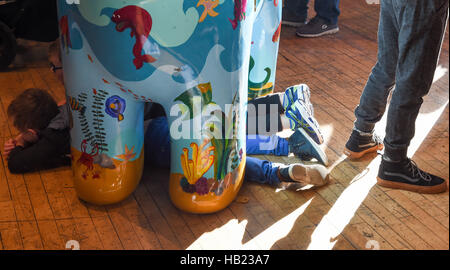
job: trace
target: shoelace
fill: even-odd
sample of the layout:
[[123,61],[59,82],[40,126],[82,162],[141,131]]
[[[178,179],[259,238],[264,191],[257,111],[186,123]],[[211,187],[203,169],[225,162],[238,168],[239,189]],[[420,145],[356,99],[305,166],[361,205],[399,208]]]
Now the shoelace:
[[374,142],[378,143],[376,144],[381,144],[382,143],[382,139],[377,135],[374,133],[372,139],[373,137]]
[[413,177],[414,177],[417,175],[424,180],[428,182],[430,182],[432,178],[429,174],[419,169],[417,165],[413,160],[409,159],[409,164],[408,162],[409,168],[409,169],[412,173]]

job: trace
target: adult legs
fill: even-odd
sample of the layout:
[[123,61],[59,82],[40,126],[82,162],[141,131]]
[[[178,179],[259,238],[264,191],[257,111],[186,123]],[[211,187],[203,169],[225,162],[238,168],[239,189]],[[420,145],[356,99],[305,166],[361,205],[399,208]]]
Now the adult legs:
[[338,16],[340,15],[339,4],[340,0],[316,0],[314,6],[317,16],[323,19],[328,23],[332,25],[333,25],[337,24],[338,20]]

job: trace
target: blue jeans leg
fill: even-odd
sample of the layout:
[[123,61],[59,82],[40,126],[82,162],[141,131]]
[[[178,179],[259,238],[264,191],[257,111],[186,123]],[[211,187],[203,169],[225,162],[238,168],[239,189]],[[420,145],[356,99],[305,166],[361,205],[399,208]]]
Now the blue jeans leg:
[[263,184],[276,185],[280,184],[280,180],[277,175],[278,170],[280,165],[271,162],[266,160],[262,160],[255,158],[247,156],[246,161],[246,166],[244,180],[247,181],[251,181]]
[[[339,4],[340,0],[316,0],[315,3],[314,8],[318,16],[326,21],[331,24],[337,24],[339,15],[340,15]],[[306,0],[302,0],[300,1],[304,1]]]
[[275,135],[268,136],[262,135],[247,135],[246,152],[249,155],[268,155],[285,156],[289,156],[289,145],[287,140],[283,138],[279,137]]
[[385,147],[385,155],[394,160],[406,158],[407,149],[415,132],[415,122],[424,97],[428,93],[431,86],[439,55],[448,16],[448,0],[420,0],[416,1],[398,0],[382,0],[381,5],[378,37],[379,43],[377,63],[373,69],[355,112],[357,119],[355,123],[356,128],[366,132],[372,130],[376,122],[380,120],[385,110],[388,95],[391,89],[395,85],[387,117],[386,134],[384,141]]
[[308,6],[309,0],[284,0],[284,6],[283,8],[288,10],[296,15],[300,20],[304,21],[307,19],[308,15]]

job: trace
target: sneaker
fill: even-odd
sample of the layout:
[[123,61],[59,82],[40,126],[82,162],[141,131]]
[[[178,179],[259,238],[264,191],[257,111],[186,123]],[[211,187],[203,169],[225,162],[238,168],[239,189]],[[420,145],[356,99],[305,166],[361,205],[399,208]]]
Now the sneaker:
[[305,25],[306,21],[305,19],[301,19],[289,10],[285,8],[283,8],[282,11],[282,25],[290,26],[295,27],[299,27]]
[[400,189],[420,193],[425,193],[432,194],[444,192],[447,190],[447,186],[446,181],[442,178],[425,172],[419,169],[415,162],[409,159],[398,162],[392,162],[382,159],[379,169],[377,180],[378,185],[389,188]]
[[301,100],[297,100],[292,106],[285,111],[285,116],[289,119],[291,127],[294,130],[298,128],[303,128],[314,141],[318,144],[322,144],[324,140],[318,123],[316,119],[311,115],[310,110],[308,110],[308,106],[303,102]]
[[294,133],[288,140],[289,147],[289,151],[302,159],[304,157],[313,157],[326,166],[328,165],[328,160],[326,155],[319,146],[306,132],[303,128],[298,128]]
[[279,169],[277,173],[279,178],[282,182],[295,182],[299,183],[303,185],[308,185],[321,186],[326,185],[329,181],[329,173],[328,169],[324,166],[319,164],[308,165],[300,164],[292,164],[288,166]]
[[307,108],[312,116],[314,115],[314,111],[312,103],[310,101],[310,90],[307,84],[300,84],[298,85],[292,86],[286,89],[283,98],[283,107],[285,111],[294,104],[295,101],[300,100],[305,104],[307,105]]
[[344,154],[347,155],[350,160],[359,159],[364,155],[368,153],[375,152],[384,148],[382,141],[375,133],[364,133],[359,131],[354,128],[351,134],[349,139],[345,145]]
[[333,34],[339,31],[339,28],[337,24],[329,24],[323,19],[317,16],[312,19],[306,24],[297,28],[296,31],[297,36],[302,37],[317,37],[328,34]]

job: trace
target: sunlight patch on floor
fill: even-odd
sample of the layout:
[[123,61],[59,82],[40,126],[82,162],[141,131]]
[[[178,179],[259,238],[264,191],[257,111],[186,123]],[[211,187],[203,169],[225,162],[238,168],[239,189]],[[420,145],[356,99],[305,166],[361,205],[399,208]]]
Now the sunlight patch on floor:
[[[415,125],[415,136],[411,141],[410,145],[408,149],[408,156],[412,157],[423,142],[435,124],[438,120],[448,104],[449,101],[447,97],[447,101],[442,105],[440,107],[429,113],[419,113]],[[386,112],[383,117],[375,127],[376,134],[382,138],[384,138],[386,134],[387,113],[389,109],[389,104],[386,109]],[[433,83],[439,80],[448,73],[448,69],[443,67],[440,64],[436,69],[433,81]]]
[[442,114],[447,106],[449,101],[447,100],[444,104],[434,111],[430,113],[419,113],[416,121],[416,125],[415,136],[411,141],[410,145],[408,149],[408,157],[412,157],[419,148]]
[[367,167],[364,171],[352,179],[349,185],[342,193],[326,215],[322,219],[313,233],[311,237],[311,242],[308,247],[308,250],[331,250],[336,243],[335,238],[340,235],[347,225],[348,225],[358,209],[367,196],[371,189],[376,183],[376,178],[380,161],[380,156],[377,156]]
[[287,236],[294,226],[298,218],[302,215],[313,199],[312,197],[311,199],[289,214],[276,222],[252,239],[243,245],[242,242],[243,238],[248,221],[244,220],[239,223],[238,219],[233,219],[221,227],[210,232],[206,232],[187,248],[187,250],[215,249],[218,250],[238,250],[242,249],[255,250],[268,250],[279,240]]

